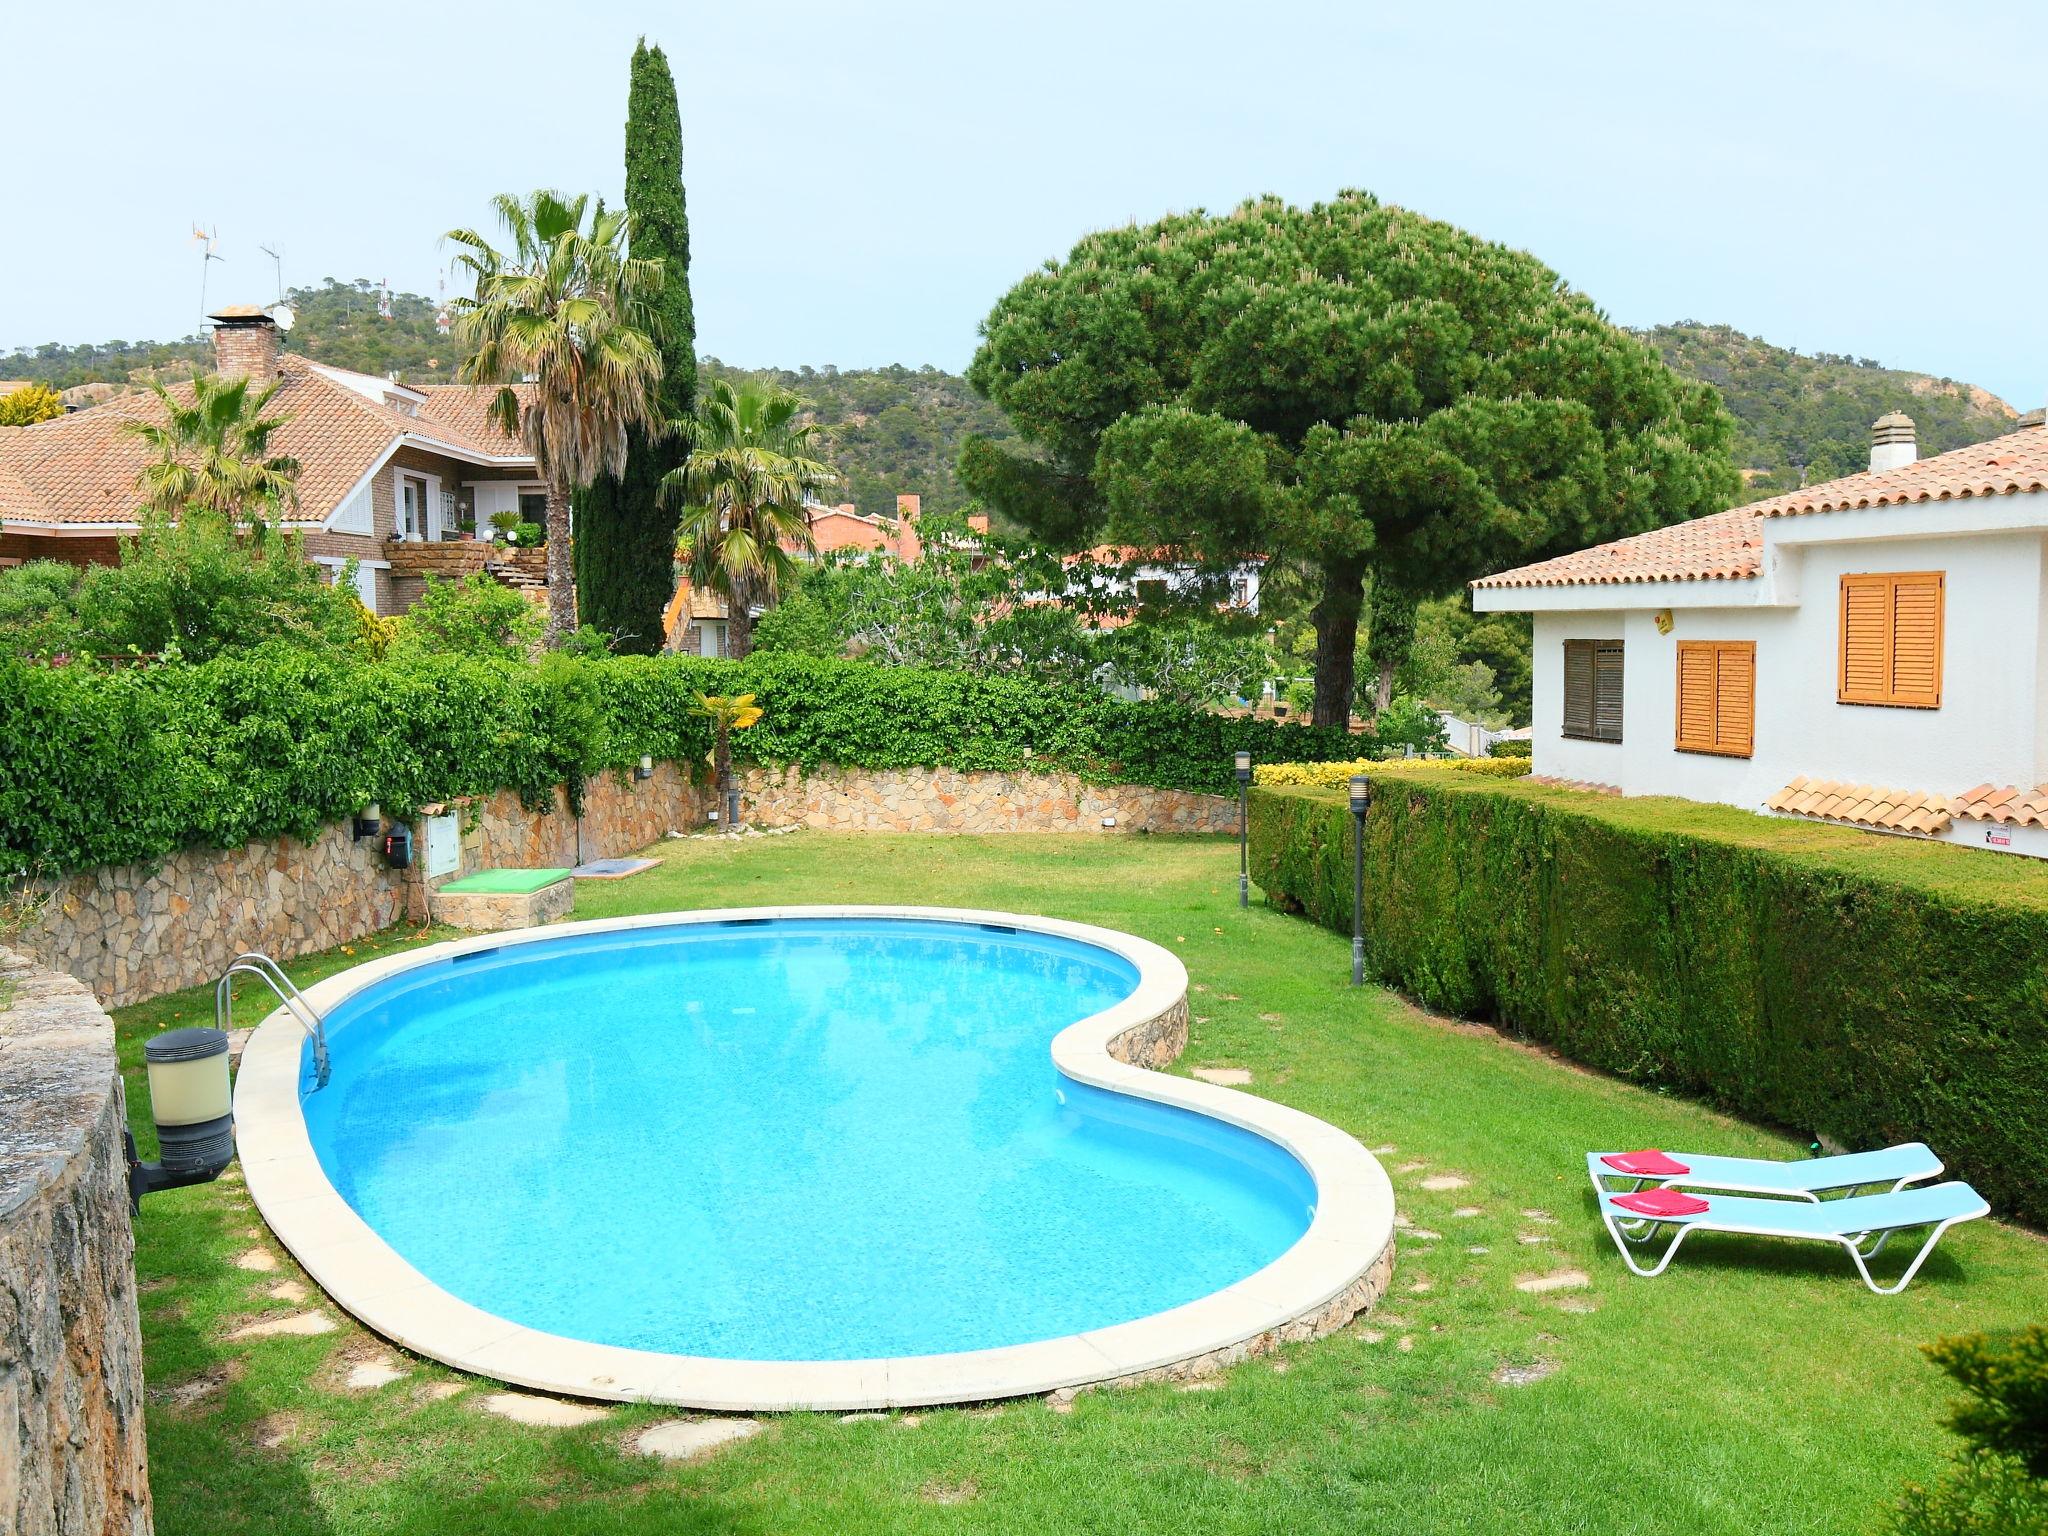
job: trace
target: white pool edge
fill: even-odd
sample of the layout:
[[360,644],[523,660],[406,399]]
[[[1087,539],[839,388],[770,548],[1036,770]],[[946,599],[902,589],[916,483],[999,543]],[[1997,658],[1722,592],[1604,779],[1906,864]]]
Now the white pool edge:
[[1171,1372],[1192,1362],[1219,1362],[1334,1326],[1382,1291],[1391,1261],[1395,1209],[1392,1187],[1382,1166],[1355,1138],[1319,1119],[1254,1095],[1126,1064],[1111,1054],[1111,1042],[1187,1006],[1188,976],[1180,959],[1162,946],[1112,930],[1043,917],[982,910],[901,906],[796,906],[653,913],[468,937],[369,961],[306,988],[306,999],[323,1013],[376,981],[461,954],[590,933],[758,918],[892,918],[1003,925],[1095,945],[1133,962],[1141,978],[1131,996],[1055,1035],[1050,1051],[1057,1069],[1078,1082],[1203,1114],[1260,1135],[1297,1157],[1316,1183],[1318,1204],[1307,1233],[1276,1260],[1237,1283],[1171,1310],[1093,1331],[1020,1345],[940,1355],[861,1360],[751,1361],[676,1355],[586,1342],[531,1329],[478,1309],[427,1279],[394,1251],[333,1189],[310,1141],[297,1094],[303,1033],[283,1009],[265,1019],[245,1046],[235,1086],[237,1140],[247,1189],[271,1230],[333,1301],[371,1330],[412,1351],[478,1376],[573,1397],[662,1403],[714,1411],[859,1410],[987,1400]]

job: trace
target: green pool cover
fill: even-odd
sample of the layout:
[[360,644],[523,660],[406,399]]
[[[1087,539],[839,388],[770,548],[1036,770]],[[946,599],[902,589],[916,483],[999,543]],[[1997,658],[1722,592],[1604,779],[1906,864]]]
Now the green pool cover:
[[570,876],[571,872],[568,868],[542,868],[538,869],[496,869],[483,871],[448,883],[438,888],[442,891],[454,893],[497,894],[522,894],[534,892]]

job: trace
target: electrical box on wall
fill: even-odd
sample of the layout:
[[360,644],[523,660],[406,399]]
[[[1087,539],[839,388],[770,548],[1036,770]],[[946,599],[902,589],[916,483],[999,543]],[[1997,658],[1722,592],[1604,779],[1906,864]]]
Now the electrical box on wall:
[[461,844],[459,817],[453,813],[428,817],[425,823],[425,876],[430,879],[454,873],[460,866]]

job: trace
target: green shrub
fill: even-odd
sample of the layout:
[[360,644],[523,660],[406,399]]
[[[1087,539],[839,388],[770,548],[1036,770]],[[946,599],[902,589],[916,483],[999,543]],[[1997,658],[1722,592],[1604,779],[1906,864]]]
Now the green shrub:
[[1254,767],[1254,783],[1266,785],[1318,786],[1328,788],[1347,788],[1349,778],[1357,774],[1378,777],[1418,773],[1446,773],[1485,778],[1512,778],[1527,775],[1528,767],[1526,759],[1450,758],[1391,758],[1383,760],[1359,759],[1344,761],[1262,764]]
[[47,656],[75,651],[81,642],[76,607],[76,592],[86,572],[82,566],[41,558],[0,571],[0,648],[22,655]]
[[1495,758],[1512,758],[1531,759],[1533,754],[1533,740],[1529,738],[1512,738],[1495,741],[1488,746],[1488,756]]
[[455,655],[522,658],[538,644],[546,617],[535,603],[480,571],[451,583],[430,575],[425,578],[423,593],[397,621],[388,649],[395,656]]
[[[2048,1212],[2048,882],[2043,864],[1677,801],[1627,800],[1448,774],[1403,773],[1378,779],[1367,828],[1367,956],[1376,972],[1436,1009],[1499,1022],[1597,1067],[1708,1097],[1751,1116],[1865,1147],[1922,1138],[1997,1205],[2038,1221]],[[1346,933],[1350,927],[1350,818],[1342,795],[1328,790],[1260,786],[1251,797],[1252,874],[1273,900]]]
[[1092,780],[1215,792],[1232,791],[1231,755],[1241,747],[1261,758],[1353,755],[1360,740],[1343,732],[1117,701],[1091,688],[1051,686],[1014,676],[937,672],[795,657],[756,657],[745,663],[677,657],[544,657],[537,666],[501,657],[406,654],[399,646],[374,665],[346,652],[273,647],[192,664],[101,670],[0,659],[0,848],[65,870],[159,858],[187,845],[230,846],[283,833],[304,837],[374,801],[400,817],[426,803],[509,788],[535,807],[550,805],[559,783],[577,800],[588,776],[631,766],[642,754],[694,764],[710,751],[708,728],[693,707],[698,694],[755,693],[768,715],[734,744],[748,760],[777,765],[1073,771]]
[[1933,1487],[1908,1486],[1895,1517],[1894,1529],[1904,1536],[2008,1536],[2012,1533],[2048,1533],[2048,1332],[2036,1325],[2007,1335],[1974,1334],[1944,1339],[1924,1349],[1929,1358],[1965,1388],[1969,1395],[1950,1417],[1949,1425],[1966,1443],[1952,1466]]

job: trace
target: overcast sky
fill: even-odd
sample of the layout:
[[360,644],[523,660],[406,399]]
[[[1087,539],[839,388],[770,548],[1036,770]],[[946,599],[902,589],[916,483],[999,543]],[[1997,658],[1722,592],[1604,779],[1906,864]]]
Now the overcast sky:
[[0,345],[174,337],[197,329],[200,264],[193,223],[219,229],[213,303],[274,297],[269,243],[282,252],[286,284],[363,277],[434,295],[444,230],[484,219],[489,194],[546,185],[619,195],[628,56],[641,33],[665,47],[680,85],[700,349],[744,365],[966,364],[980,319],[1007,285],[1093,228],[1272,191],[1304,204],[1353,185],[1536,253],[1623,323],[1721,320],[1780,344],[1863,356],[1982,384],[2024,407],[2048,396],[2048,199],[2042,199],[2048,3],[1789,3],[1211,4],[1198,0],[990,3],[494,3],[378,6],[93,2],[14,6],[7,22],[10,236],[0,243]]

